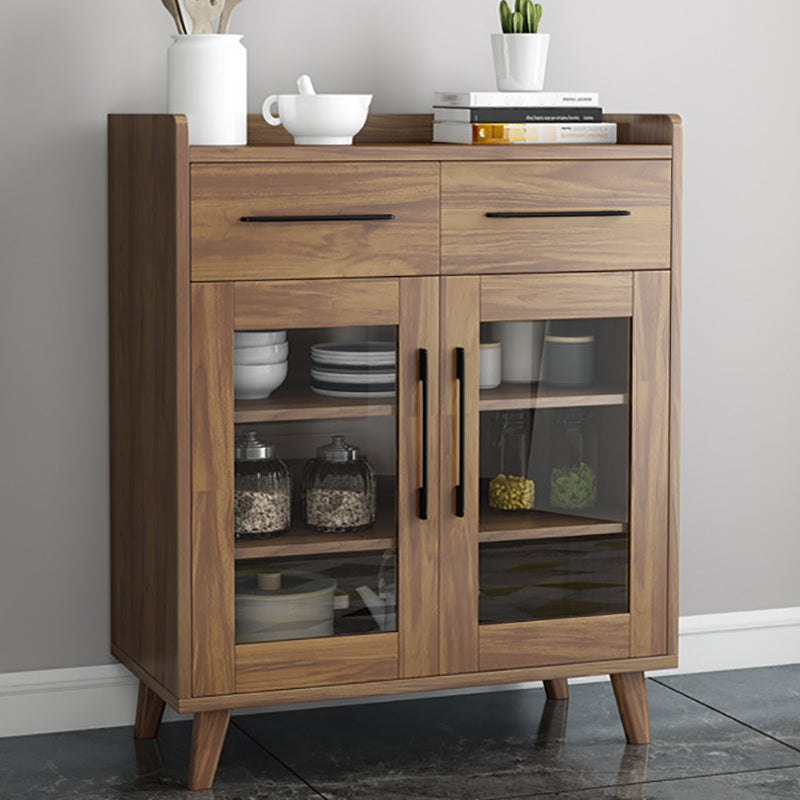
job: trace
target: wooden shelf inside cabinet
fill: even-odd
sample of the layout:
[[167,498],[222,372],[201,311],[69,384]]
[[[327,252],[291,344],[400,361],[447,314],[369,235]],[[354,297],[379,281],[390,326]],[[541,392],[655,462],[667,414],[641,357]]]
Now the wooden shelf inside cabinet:
[[630,402],[630,394],[621,387],[599,386],[582,387],[578,389],[568,389],[527,384],[502,384],[498,389],[481,389],[479,407],[481,411],[529,408],[551,408],[626,405]]
[[579,516],[567,515],[535,510],[514,512],[504,512],[482,507],[480,517],[479,543],[570,537],[620,533],[627,532],[628,527],[626,523]]
[[373,417],[380,416],[392,416],[396,413],[395,398],[359,398],[355,399],[327,397],[314,393],[307,384],[295,383],[281,387],[269,398],[258,400],[236,400],[234,410],[234,422],[239,423],[268,422],[280,422],[302,420]]
[[395,547],[397,538],[393,501],[378,504],[375,526],[368,530],[350,533],[321,533],[304,528],[301,521],[295,522],[292,529],[284,535],[269,539],[247,539],[237,540],[235,546],[235,560],[329,554],[338,554],[350,552],[361,552],[390,549]]
[[290,531],[285,535],[271,539],[259,540],[241,540],[236,542],[235,549],[236,560],[305,555],[314,555],[351,552],[361,552],[387,549],[395,546],[396,537],[394,532],[377,524],[371,530],[354,533],[322,533],[306,530]]

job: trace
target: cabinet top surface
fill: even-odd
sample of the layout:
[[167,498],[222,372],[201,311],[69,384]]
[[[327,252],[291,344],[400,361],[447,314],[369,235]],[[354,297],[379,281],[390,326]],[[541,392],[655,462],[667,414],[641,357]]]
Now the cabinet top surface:
[[[248,116],[247,146],[188,146],[188,122],[184,115],[143,115],[171,119],[177,145],[187,148],[189,162],[194,163],[325,162],[456,161],[648,160],[674,158],[680,149],[681,121],[676,114],[605,114],[604,120],[617,123],[618,144],[496,145],[444,144],[432,142],[433,115],[429,114],[371,114],[352,146],[295,146],[289,134],[281,127],[269,127],[260,115],[252,114]],[[114,117],[132,117],[138,115],[110,115]]]
[[575,160],[666,159],[672,158],[672,145],[615,144],[611,145],[460,145],[409,143],[388,143],[384,144],[355,144],[351,146],[295,146],[291,144],[257,145],[226,147],[192,146],[190,150],[190,162],[195,163],[224,162],[317,162],[406,161],[450,161]]

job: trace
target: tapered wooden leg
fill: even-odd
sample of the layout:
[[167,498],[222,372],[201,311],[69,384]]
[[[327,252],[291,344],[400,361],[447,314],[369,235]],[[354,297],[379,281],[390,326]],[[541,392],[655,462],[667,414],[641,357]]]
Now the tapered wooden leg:
[[566,678],[544,680],[543,682],[547,698],[550,700],[563,700],[568,699],[569,695],[568,682]]
[[643,672],[633,672],[629,673],[615,674],[610,676],[621,719],[628,743],[633,744],[650,744],[650,736],[649,719],[647,705],[645,681]]
[[134,733],[134,739],[151,739],[157,736],[165,707],[165,702],[147,686],[141,680],[139,685]]
[[191,739],[187,786],[189,790],[210,789],[213,783],[221,751],[226,734],[231,714],[231,709],[195,713],[193,722]]

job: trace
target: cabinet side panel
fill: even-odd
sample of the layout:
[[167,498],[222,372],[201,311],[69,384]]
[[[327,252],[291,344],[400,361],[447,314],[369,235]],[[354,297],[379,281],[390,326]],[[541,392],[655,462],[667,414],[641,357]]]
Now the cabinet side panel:
[[233,387],[232,368],[234,301],[232,283],[210,283],[192,285],[192,411],[192,685],[194,697],[234,692],[234,548],[233,525]]
[[681,287],[682,265],[682,187],[683,183],[682,134],[681,120],[677,117],[672,117],[673,128],[672,133],[673,158],[672,165],[672,222],[671,295],[670,418],[670,496],[669,519],[669,590],[670,598],[668,624],[668,653],[678,653],[679,601],[679,580],[678,575],[679,553],[680,497],[680,409],[681,385]]
[[188,207],[188,138],[185,119],[165,115],[109,116],[109,291],[111,562],[112,643],[174,695],[188,694],[189,646],[189,476]]
[[667,652],[668,580],[669,427],[670,291],[670,272],[636,273],[634,280],[633,352],[632,357],[631,513],[631,656],[659,655]]

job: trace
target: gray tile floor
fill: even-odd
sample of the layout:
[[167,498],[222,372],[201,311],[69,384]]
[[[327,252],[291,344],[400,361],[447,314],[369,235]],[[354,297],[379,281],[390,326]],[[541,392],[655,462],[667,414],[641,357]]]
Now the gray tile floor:
[[188,721],[164,724],[156,741],[134,742],[131,727],[0,739],[0,800],[205,800],[410,800],[529,800],[798,800],[800,796],[800,664],[778,667],[647,679],[653,744],[646,746],[626,746],[609,682],[573,685],[569,702],[547,702],[541,688],[237,716],[233,717],[213,790],[190,793],[183,790],[191,731]]

